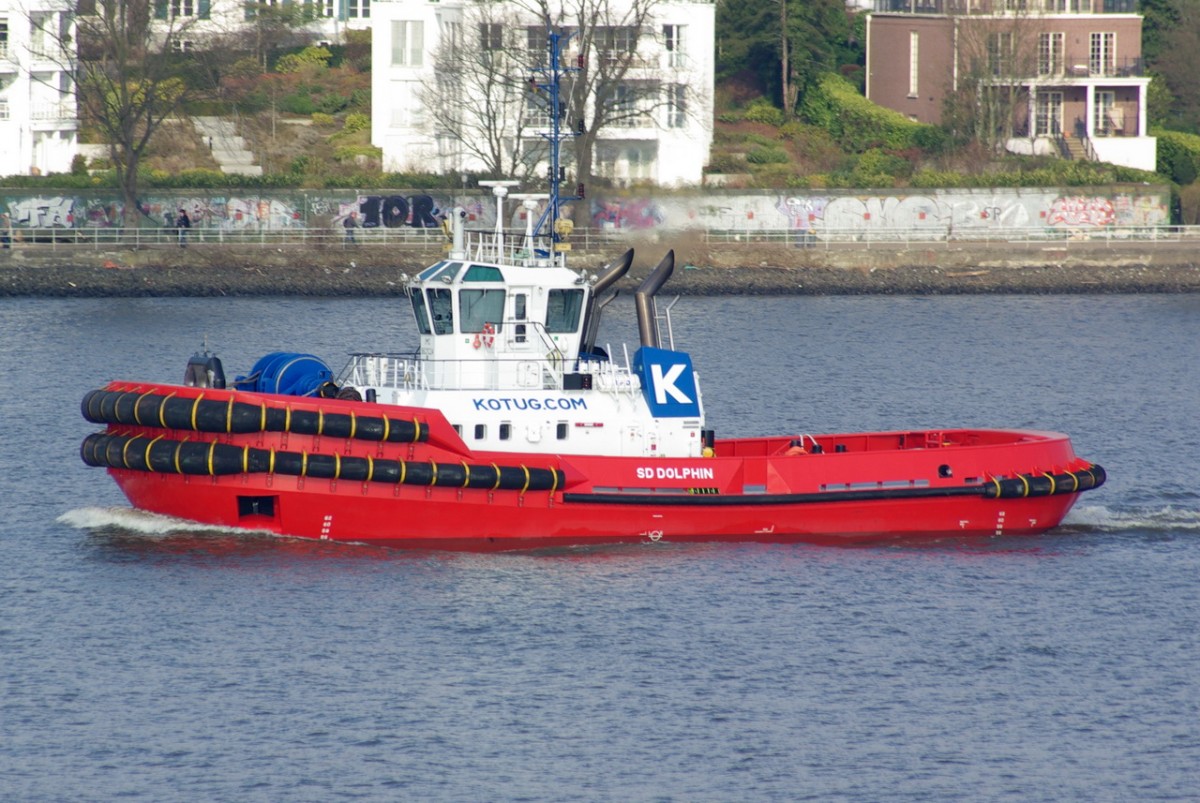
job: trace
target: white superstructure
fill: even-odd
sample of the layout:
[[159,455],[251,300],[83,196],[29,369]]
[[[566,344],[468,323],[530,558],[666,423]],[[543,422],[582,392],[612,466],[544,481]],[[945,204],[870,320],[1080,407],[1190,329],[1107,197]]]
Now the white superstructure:
[[[441,410],[470,448],[499,451],[599,455],[701,457],[704,448],[703,411],[697,378],[687,354],[660,347],[653,291],[639,290],[639,321],[644,343],[632,356],[625,350],[611,356],[593,343],[603,303],[598,296],[628,270],[631,252],[596,275],[567,269],[563,251],[548,237],[533,236],[532,213],[525,233],[463,230],[461,214],[452,215],[454,244],[445,257],[406,283],[419,334],[419,348],[412,354],[355,354],[338,382],[382,403]],[[665,281],[673,267],[670,256],[656,269],[658,283]],[[502,205],[507,188],[495,187],[498,203]]]

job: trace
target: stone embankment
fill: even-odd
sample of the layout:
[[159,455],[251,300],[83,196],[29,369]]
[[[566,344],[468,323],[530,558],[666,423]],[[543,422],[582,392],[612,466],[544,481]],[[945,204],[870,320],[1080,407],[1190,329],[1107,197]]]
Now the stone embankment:
[[[752,244],[716,246],[677,243],[677,267],[664,295],[772,294],[1157,293],[1200,292],[1200,243],[1137,241],[1105,243],[959,243],[913,246],[879,244],[805,248]],[[404,273],[413,274],[440,257],[440,253],[398,252],[378,247],[320,248],[248,248],[199,243],[185,250],[166,246],[136,250],[110,250],[16,243],[0,252],[0,296],[55,297],[216,296],[302,295],[311,296],[387,296],[401,293]],[[663,243],[636,243],[638,258],[623,286],[633,289],[670,245]],[[616,254],[574,254],[575,267],[598,266]]]

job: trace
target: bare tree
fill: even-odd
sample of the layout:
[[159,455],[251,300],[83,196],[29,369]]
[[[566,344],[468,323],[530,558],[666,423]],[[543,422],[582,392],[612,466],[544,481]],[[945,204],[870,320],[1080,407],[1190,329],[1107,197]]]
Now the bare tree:
[[[78,87],[78,101],[84,116],[102,132],[109,146],[110,156],[124,200],[126,226],[139,225],[138,168],[152,137],[164,121],[196,92],[185,79],[181,50],[190,30],[200,17],[171,14],[172,6],[162,0],[98,0],[81,8],[75,22],[77,44],[65,29],[56,34],[58,51],[74,73]],[[208,1],[201,3],[207,15]]]
[[269,56],[273,50],[299,45],[309,40],[303,28],[315,19],[315,5],[311,2],[300,3],[286,2],[275,3],[270,0],[248,0],[241,4],[246,23],[230,36],[238,49],[252,52],[259,62],[263,72],[267,72]]
[[[1009,141],[1020,134],[1035,135],[1037,121],[1028,118],[1030,82],[1046,70],[1039,64],[1038,33],[1024,10],[1003,15],[956,14],[958,57],[957,84],[949,89],[943,117],[949,127],[961,137],[977,141],[993,152],[1002,152]],[[1060,121],[1051,121],[1050,129],[1061,125]]]
[[657,109],[671,101],[665,95],[657,70],[649,70],[638,47],[643,38],[657,35],[650,27],[655,8],[661,0],[561,0],[560,4],[546,0],[523,0],[538,18],[572,32],[571,51],[577,54],[577,69],[567,90],[566,118],[580,133],[574,138],[571,151],[578,181],[587,184],[592,178],[597,145],[605,128],[652,124]]
[[525,137],[535,126],[547,124],[543,102],[530,89],[525,30],[514,13],[505,13],[495,4],[469,6],[463,21],[449,24],[433,57],[436,68],[436,79],[417,94],[439,136],[445,141],[455,143],[459,157],[469,155],[483,164],[485,172],[497,177],[528,178],[537,163],[525,149]]

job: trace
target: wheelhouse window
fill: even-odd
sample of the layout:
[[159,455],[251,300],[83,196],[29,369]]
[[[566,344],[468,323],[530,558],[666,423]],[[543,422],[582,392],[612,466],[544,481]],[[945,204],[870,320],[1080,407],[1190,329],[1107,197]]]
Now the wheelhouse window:
[[490,323],[496,331],[500,330],[504,311],[505,291],[501,289],[464,289],[459,292],[460,325],[462,333],[480,333],[485,325]]
[[476,265],[471,265],[467,270],[463,277],[463,282],[503,282],[503,275],[500,269],[494,266]]
[[571,333],[578,331],[583,300],[583,289],[557,289],[549,291],[547,302],[546,330],[550,333]]
[[411,294],[410,296],[417,327],[420,334],[427,335],[432,333],[424,294],[418,291]]
[[434,288],[426,291],[429,309],[431,314],[434,333],[438,335],[452,334],[454,330],[453,319],[453,303],[451,291],[447,288]]

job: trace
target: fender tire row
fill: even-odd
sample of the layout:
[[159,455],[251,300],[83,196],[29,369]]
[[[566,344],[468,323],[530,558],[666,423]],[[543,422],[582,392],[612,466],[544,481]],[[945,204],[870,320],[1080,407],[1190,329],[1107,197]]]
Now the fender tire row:
[[203,394],[192,398],[150,392],[95,390],[85,395],[81,406],[83,417],[92,423],[154,427],[202,432],[240,434],[267,431],[403,443],[428,441],[429,431],[416,420],[410,421],[342,413],[327,413],[322,410],[298,410],[236,401],[232,396],[225,400],[204,399]]
[[398,484],[518,491],[555,491],[563,487],[565,476],[561,470],[531,467],[375,459],[367,457],[344,457],[338,454],[308,453],[242,447],[210,441],[180,441],[156,438],[95,433],[86,437],[81,446],[81,458],[86,465],[160,473],[208,476],[260,473]]
[[994,499],[1036,497],[1075,493],[1100,487],[1106,480],[1106,472],[1100,465],[1092,464],[1089,468],[1074,472],[1066,472],[1058,474],[1019,474],[1015,477],[1004,479],[992,478],[990,484],[985,485],[985,497]]

